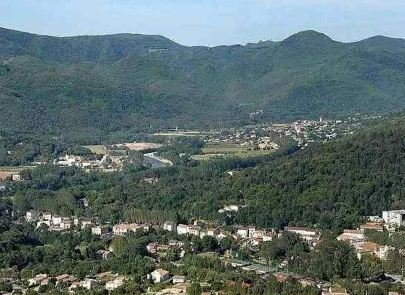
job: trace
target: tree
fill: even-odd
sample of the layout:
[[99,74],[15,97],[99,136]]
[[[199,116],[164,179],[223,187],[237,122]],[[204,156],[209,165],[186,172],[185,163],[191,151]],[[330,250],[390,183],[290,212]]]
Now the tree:
[[190,295],[201,295],[202,293],[202,289],[200,284],[198,283],[192,283],[187,289],[187,294]]

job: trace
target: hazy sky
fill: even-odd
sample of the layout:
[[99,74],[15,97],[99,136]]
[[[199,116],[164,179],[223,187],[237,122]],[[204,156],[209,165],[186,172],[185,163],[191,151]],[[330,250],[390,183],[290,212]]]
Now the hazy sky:
[[338,41],[355,41],[375,35],[384,35],[405,38],[405,0],[0,0],[0,26],[29,32],[59,36],[93,34],[118,33],[126,32],[131,33],[160,34],[185,45],[212,45],[254,42],[260,40],[280,40],[298,31],[313,29],[323,32]]

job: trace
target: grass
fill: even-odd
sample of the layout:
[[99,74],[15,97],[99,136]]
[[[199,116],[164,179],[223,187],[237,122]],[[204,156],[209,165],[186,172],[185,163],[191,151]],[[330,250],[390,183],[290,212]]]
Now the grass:
[[0,172],[10,173],[19,172],[25,169],[33,168],[33,166],[0,166]]
[[223,143],[221,144],[212,144],[208,145],[202,149],[203,154],[224,154],[235,153],[246,152],[248,151],[248,147],[239,145],[237,144],[231,144]]
[[210,144],[206,146],[202,149],[203,155],[192,155],[192,159],[201,161],[210,159],[221,156],[226,157],[233,156],[245,158],[265,155],[273,152],[275,150],[250,150],[250,147],[246,146],[242,146],[238,144],[223,143],[219,144]]
[[87,146],[83,146],[88,149],[89,149],[92,153],[102,155],[108,154],[108,149],[103,145],[89,145]]

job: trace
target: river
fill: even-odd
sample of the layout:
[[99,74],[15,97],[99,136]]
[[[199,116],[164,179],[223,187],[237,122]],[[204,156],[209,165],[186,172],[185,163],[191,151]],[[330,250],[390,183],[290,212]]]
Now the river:
[[147,164],[151,165],[151,168],[160,168],[170,166],[174,165],[173,164],[172,162],[166,159],[160,157],[156,155],[156,152],[151,152],[153,153],[148,153],[144,154],[144,162]]

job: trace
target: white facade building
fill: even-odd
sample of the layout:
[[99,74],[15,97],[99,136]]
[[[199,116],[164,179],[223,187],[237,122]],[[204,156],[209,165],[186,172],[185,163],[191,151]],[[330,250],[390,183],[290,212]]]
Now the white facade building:
[[170,275],[168,271],[162,269],[159,269],[155,270],[150,274],[154,283],[161,283],[169,279],[170,277]]
[[180,224],[177,227],[177,234],[181,235],[183,234],[187,234],[189,233],[189,229],[188,225]]
[[387,225],[396,227],[405,226],[405,210],[393,210],[391,211],[383,211],[382,213],[383,219],[384,221]]

